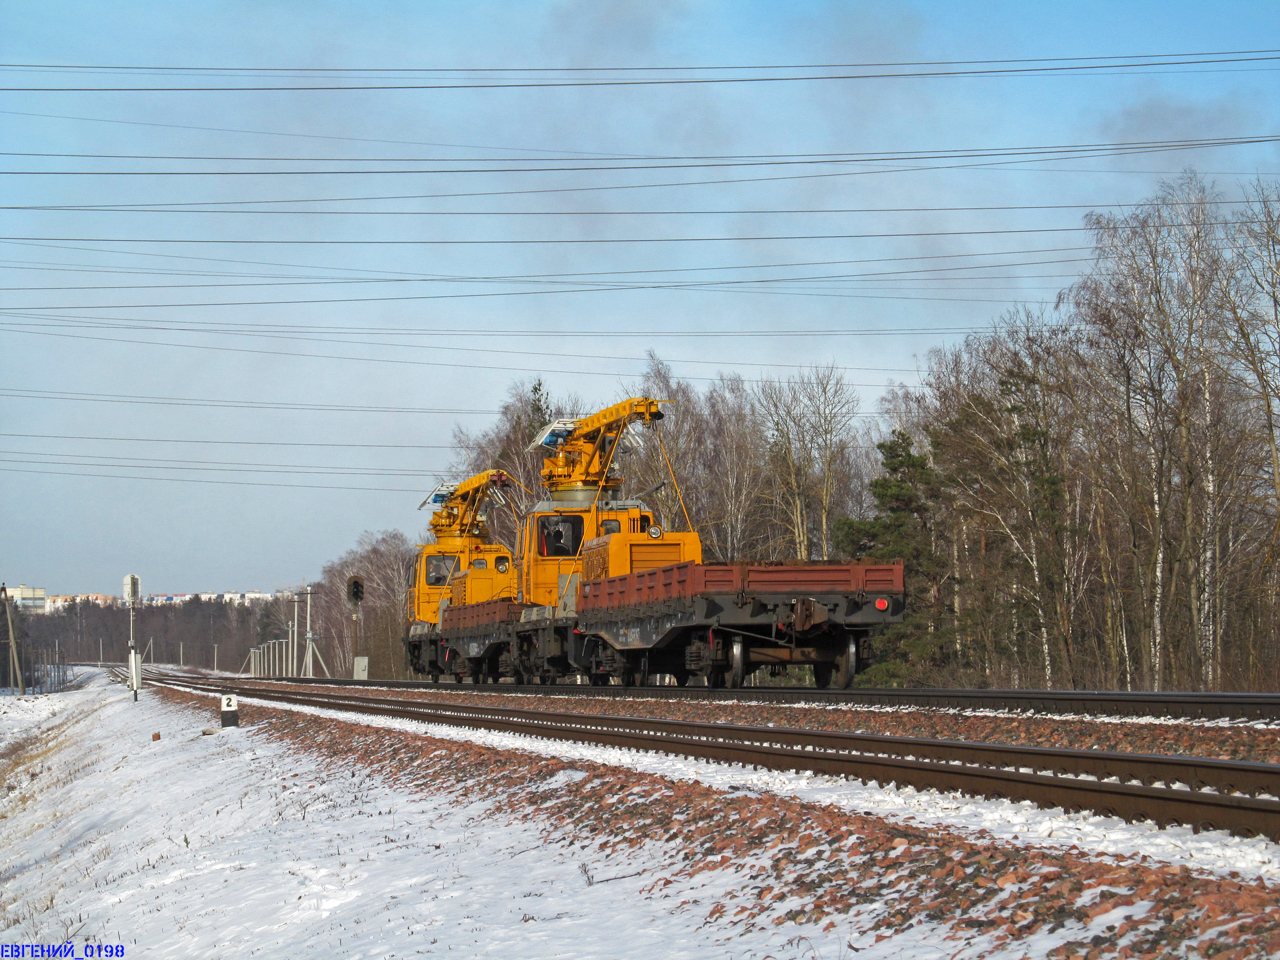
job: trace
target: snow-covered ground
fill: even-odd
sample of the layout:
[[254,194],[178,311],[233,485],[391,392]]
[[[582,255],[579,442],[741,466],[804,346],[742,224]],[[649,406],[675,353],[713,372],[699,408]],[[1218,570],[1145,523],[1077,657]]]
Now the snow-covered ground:
[[485,802],[460,808],[431,795],[408,796],[370,777],[320,779],[314,761],[245,728],[201,735],[215,717],[158,702],[147,690],[136,705],[127,691],[99,680],[65,695],[8,702],[6,740],[37,731],[62,746],[35,763],[40,772],[0,803],[6,839],[2,856],[4,943],[123,942],[132,957],[374,957],[442,955],[518,958],[563,957],[707,957],[743,955],[716,946],[714,933],[697,929],[701,916],[671,915],[669,904],[637,897],[638,881],[601,883],[649,867],[642,859],[619,864],[549,848],[537,825],[485,829]]
[[[656,838],[640,844],[608,844],[537,816],[490,793],[412,788],[365,763],[326,767],[319,752],[272,732],[271,722],[203,735],[217,720],[212,697],[207,709],[166,702],[150,689],[134,704],[128,691],[96,674],[80,689],[46,697],[0,698],[0,944],[124,943],[130,957],[391,957],[400,956],[630,958],[1036,957],[1091,934],[1117,941],[1116,925],[1142,905],[1052,927],[1006,942],[959,938],[955,924],[919,916],[889,937],[871,930],[866,921],[883,909],[876,898],[825,924],[789,922],[784,911],[806,901],[787,899],[759,925],[734,927],[711,917],[743,903],[743,867],[776,868],[787,848],[770,844],[722,869],[675,870],[687,849]],[[779,794],[910,825],[940,824],[954,832],[1064,845],[1121,856],[1135,851],[1208,874],[1237,871],[1243,879],[1280,876],[1280,856],[1271,844],[1042,812],[1029,806],[984,802],[611,749],[388,719],[372,723],[407,734],[433,758],[464,742],[521,753],[533,772],[543,757],[569,760],[569,767],[534,783],[547,808],[576,803],[578,785],[597,762],[721,791],[726,799]],[[927,851],[920,863],[948,877],[961,850]],[[1026,877],[998,876],[1013,911],[1032,907],[1013,896]],[[890,858],[919,850],[918,832],[891,844]]]

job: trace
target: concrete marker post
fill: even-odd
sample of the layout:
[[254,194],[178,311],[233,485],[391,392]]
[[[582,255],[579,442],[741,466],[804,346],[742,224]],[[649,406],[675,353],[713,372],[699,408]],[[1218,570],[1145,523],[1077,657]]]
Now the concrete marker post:
[[221,696],[221,724],[222,728],[239,726],[238,700],[236,696],[232,694],[225,694]]

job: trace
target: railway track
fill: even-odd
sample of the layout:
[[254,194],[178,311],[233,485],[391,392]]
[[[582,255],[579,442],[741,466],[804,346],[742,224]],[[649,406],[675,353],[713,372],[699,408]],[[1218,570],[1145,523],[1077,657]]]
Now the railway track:
[[735,689],[717,689],[693,686],[654,686],[634,687],[563,684],[547,685],[481,684],[442,682],[290,678],[279,681],[292,684],[394,689],[442,689],[498,694],[624,698],[635,697],[681,700],[724,700],[781,703],[820,703],[852,706],[919,707],[967,710],[989,710],[1087,716],[1147,716],[1178,719],[1218,719],[1280,721],[1280,693],[1238,693],[993,690],[939,689],[873,689],[844,691],[799,687],[750,687]]
[[1041,807],[1086,810],[1131,821],[1150,820],[1163,827],[1175,824],[1280,840],[1280,765],[1083,750],[1072,750],[642,718],[576,714],[383,698],[359,692],[328,693],[285,690],[267,681],[222,681],[149,673],[148,682],[210,694],[226,694],[272,702],[681,755],[702,760],[738,763],[778,770],[808,771],[877,783],[960,792],[980,797],[1031,801]]

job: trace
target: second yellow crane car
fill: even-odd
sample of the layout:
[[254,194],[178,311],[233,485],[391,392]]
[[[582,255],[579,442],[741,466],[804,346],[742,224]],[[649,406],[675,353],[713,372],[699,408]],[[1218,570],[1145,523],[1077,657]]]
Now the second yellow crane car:
[[421,546],[408,595],[408,619],[405,650],[415,671],[439,674],[437,647],[441,611],[451,603],[477,603],[514,596],[515,573],[509,548],[491,540],[485,509],[490,501],[505,503],[501,491],[511,483],[504,471],[487,470],[456,484],[441,484],[421,506],[436,506],[430,524],[436,542]]

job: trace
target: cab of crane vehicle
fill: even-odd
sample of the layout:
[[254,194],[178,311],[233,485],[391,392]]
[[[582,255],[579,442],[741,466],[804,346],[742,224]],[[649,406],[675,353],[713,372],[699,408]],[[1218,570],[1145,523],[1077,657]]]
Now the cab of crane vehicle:
[[512,596],[515,575],[508,547],[491,542],[485,510],[487,500],[505,503],[501,492],[510,481],[501,470],[487,470],[458,483],[441,483],[418,508],[435,507],[430,523],[437,542],[420,546],[408,597],[408,614],[410,635],[439,626],[442,605],[453,601],[454,583],[461,578],[471,578],[471,589],[461,592],[467,603]]
[[412,585],[409,594],[409,620],[423,623],[438,624],[440,612],[440,599],[450,593],[450,581],[459,568],[463,559],[457,546],[446,547],[439,544],[422,545],[415,566]]
[[642,571],[687,561],[700,562],[702,558],[700,538],[693,532],[668,533],[656,522],[653,514],[641,501],[614,501],[598,504],[547,501],[538,505],[526,519],[520,536],[520,597],[526,604],[561,605],[570,578],[593,579]]
[[450,605],[476,604],[515,597],[516,574],[509,549],[505,545],[492,543],[477,546],[467,558],[461,558],[448,586]]
[[505,545],[493,543],[472,543],[451,545],[429,544],[421,547],[414,573],[414,580],[409,599],[409,619],[420,623],[439,624],[443,598],[453,605],[463,603],[481,603],[496,599],[507,599],[515,596],[516,572],[509,549]]

